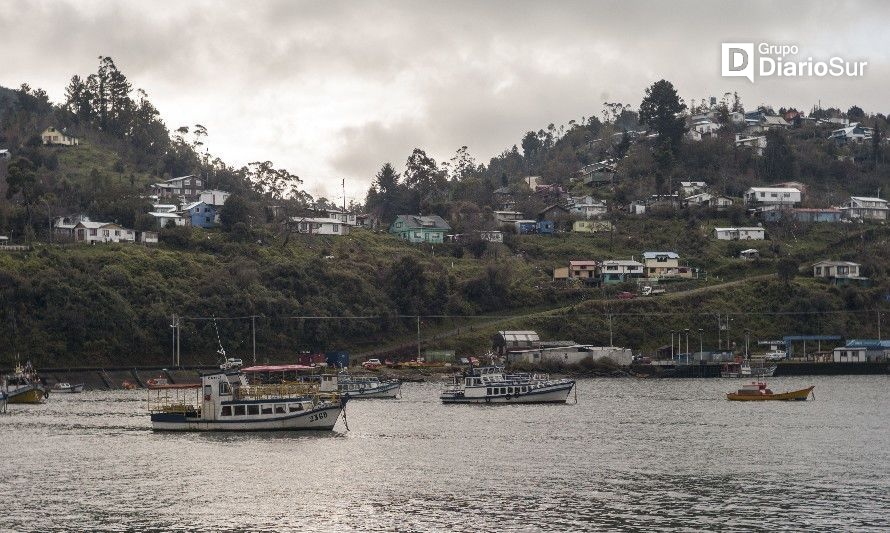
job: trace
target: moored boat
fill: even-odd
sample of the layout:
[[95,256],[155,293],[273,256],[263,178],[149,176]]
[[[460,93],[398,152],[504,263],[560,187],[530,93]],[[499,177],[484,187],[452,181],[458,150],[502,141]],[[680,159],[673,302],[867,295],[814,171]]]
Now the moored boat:
[[400,395],[401,381],[397,380],[382,380],[376,376],[353,376],[345,372],[341,372],[338,376],[338,386],[340,394],[351,399],[370,398],[395,398]]
[[7,409],[7,396],[5,392],[1,390],[0,391],[0,414],[5,413]]
[[731,392],[726,394],[727,400],[738,401],[805,401],[812,393],[814,386],[803,389],[792,391],[777,393],[768,388],[765,382],[756,381],[749,384],[744,385],[736,392]]
[[440,396],[441,401],[446,404],[465,403],[506,404],[546,403],[565,403],[575,384],[575,380],[563,379],[551,379],[545,375],[522,373],[506,374],[503,367],[491,367],[470,368],[462,375],[454,376],[452,383],[443,390]]
[[41,403],[49,397],[49,389],[45,387],[29,362],[23,367],[17,364],[14,372],[6,377],[5,394],[6,392],[8,404],[34,404]]
[[203,375],[201,384],[183,384],[160,386],[149,390],[149,406],[152,428],[161,431],[249,431],[272,430],[333,430],[347,399],[339,394],[336,376],[324,375],[316,382],[266,384],[262,383],[250,384],[245,372],[220,370]]
[[84,388],[84,383],[75,384],[71,384],[67,382],[60,382],[55,384],[51,390],[55,393],[79,393],[83,392]]
[[721,373],[721,377],[726,378],[755,378],[772,377],[778,365],[761,366],[761,365],[751,366],[748,360],[740,363],[728,363],[724,364]]

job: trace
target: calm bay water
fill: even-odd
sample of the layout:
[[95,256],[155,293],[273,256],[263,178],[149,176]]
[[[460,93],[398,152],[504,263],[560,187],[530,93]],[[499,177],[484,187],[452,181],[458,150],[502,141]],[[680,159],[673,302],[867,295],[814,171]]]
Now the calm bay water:
[[0,529],[53,531],[70,530],[466,531],[687,530],[887,530],[890,526],[890,376],[852,377],[773,378],[769,385],[776,391],[816,384],[815,402],[735,403],[722,398],[738,382],[718,379],[682,380],[581,379],[578,405],[516,406],[443,406],[437,400],[437,384],[406,384],[401,400],[355,400],[347,406],[348,433],[341,419],[334,433],[168,434],[150,432],[143,392],[126,391],[55,395],[43,406],[12,405],[0,419]]

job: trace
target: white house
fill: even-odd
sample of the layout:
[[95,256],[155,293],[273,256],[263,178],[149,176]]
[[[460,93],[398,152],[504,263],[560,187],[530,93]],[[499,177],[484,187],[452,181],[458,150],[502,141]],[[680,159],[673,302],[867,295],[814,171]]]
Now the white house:
[[799,189],[791,187],[750,187],[744,194],[745,201],[746,205],[755,206],[782,206],[793,207],[800,203],[802,199],[802,194]]
[[707,184],[702,181],[680,181],[680,191],[684,197],[692,195],[704,190],[707,188]]
[[180,196],[184,196],[190,198],[196,198],[203,189],[203,180],[196,176],[192,175],[187,175],[166,180],[162,182],[156,183],[151,186],[152,194],[158,196],[158,198],[170,198]]
[[223,206],[230,195],[231,194],[225,191],[210,189],[212,190],[204,190],[200,192],[198,200],[212,206]]
[[715,228],[715,237],[719,240],[764,240],[765,236],[765,230],[761,227],[732,227],[728,228]]
[[850,339],[845,346],[834,348],[832,356],[833,362],[874,362],[887,361],[890,357],[890,340],[868,339]]
[[498,230],[484,230],[478,232],[480,239],[484,241],[490,242],[503,243],[503,232]]
[[170,213],[174,212],[178,210],[178,206],[175,204],[153,204],[152,207],[153,212],[164,213]]
[[131,229],[127,229],[115,223],[101,222],[95,222],[87,220],[82,220],[74,226],[74,240],[77,242],[98,243],[113,242],[135,242],[135,231]]
[[860,144],[871,140],[873,136],[873,129],[862,126],[858,123],[853,123],[848,126],[840,129],[833,130],[827,139],[832,140],[841,145],[849,143],[856,143]]
[[295,227],[299,233],[321,235],[348,235],[350,230],[350,226],[337,219],[329,218],[309,218],[293,217],[291,220],[295,223]]
[[595,199],[589,196],[587,196],[574,203],[569,209],[572,214],[584,217],[586,219],[596,218],[606,215],[608,211],[607,204],[600,200]]
[[498,224],[507,225],[513,225],[514,221],[523,220],[526,216],[522,213],[517,211],[494,211],[494,218]]
[[852,279],[859,279],[860,267],[858,263],[846,261],[839,261],[823,260],[813,265],[813,275],[818,278],[841,279],[845,278]]
[[751,248],[750,249],[742,250],[739,255],[741,259],[750,260],[757,260],[760,256],[758,249]]
[[880,198],[868,197],[858,197],[852,196],[848,202],[840,209],[842,218],[851,219],[887,220],[890,212],[890,207],[888,207],[888,201]]
[[740,134],[736,134],[735,139],[735,147],[744,147],[751,148],[757,156],[762,156],[767,146],[767,140],[765,136],[747,136]]
[[63,130],[58,130],[54,127],[49,127],[41,133],[41,138],[44,145],[52,145],[75,146],[79,144],[79,139],[72,135],[68,134]]
[[166,228],[171,222],[176,226],[186,226],[190,225],[190,218],[182,216],[174,212],[153,212],[155,211],[147,213],[154,218],[158,229]]

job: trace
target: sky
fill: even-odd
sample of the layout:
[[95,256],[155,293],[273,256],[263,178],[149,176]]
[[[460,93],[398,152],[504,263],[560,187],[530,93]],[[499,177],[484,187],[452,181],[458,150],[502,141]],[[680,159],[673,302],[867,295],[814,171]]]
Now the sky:
[[[604,102],[619,102],[638,108],[646,87],[662,78],[672,82],[686,102],[737,91],[747,109],[762,104],[809,109],[818,104],[846,109],[855,103],[868,112],[890,113],[887,96],[890,85],[890,37],[886,31],[890,2],[639,1],[529,2],[519,0],[465,1],[192,1],[4,0],[0,15],[0,85],[13,88],[25,83],[45,89],[57,103],[72,75],[95,72],[99,55],[109,55],[134,86],[145,90],[170,129],[200,123],[208,128],[208,150],[234,166],[265,159],[300,176],[309,193],[342,202],[341,179],[346,179],[346,199],[361,201],[382,163],[391,162],[399,169],[415,147],[423,148],[438,161],[448,161],[462,145],[481,163],[519,143],[525,132],[601,114]],[[802,56],[868,61],[864,76],[856,78],[730,78],[720,76],[722,42],[796,44]]]

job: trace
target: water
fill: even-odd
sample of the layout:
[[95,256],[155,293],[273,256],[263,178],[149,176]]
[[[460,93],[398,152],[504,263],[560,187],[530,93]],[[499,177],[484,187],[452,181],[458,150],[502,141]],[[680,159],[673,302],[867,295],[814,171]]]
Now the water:
[[729,530],[878,530],[890,528],[890,401],[886,396],[890,376],[852,377],[772,378],[774,391],[816,385],[816,402],[730,403],[722,397],[737,381],[714,379],[686,380],[591,379],[579,381],[579,405],[509,406],[443,406],[437,401],[437,384],[406,384],[401,400],[360,400],[347,405],[349,433],[340,421],[334,433],[166,434],[150,432],[142,391],[126,391],[55,395],[43,406],[12,405],[0,419],[0,529],[53,531],[70,530],[426,531]]

